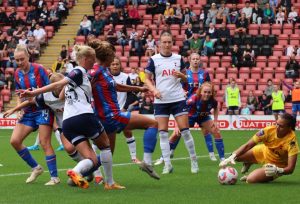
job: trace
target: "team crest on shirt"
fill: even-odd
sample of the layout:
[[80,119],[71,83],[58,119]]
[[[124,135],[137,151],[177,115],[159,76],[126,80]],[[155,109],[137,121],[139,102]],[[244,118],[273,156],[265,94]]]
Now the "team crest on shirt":
[[264,135],[264,130],[262,128],[260,131],[256,133],[256,137],[257,135],[259,137]]

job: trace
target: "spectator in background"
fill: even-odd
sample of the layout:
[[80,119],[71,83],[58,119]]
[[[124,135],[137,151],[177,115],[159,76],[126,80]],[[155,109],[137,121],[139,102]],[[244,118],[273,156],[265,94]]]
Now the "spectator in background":
[[232,63],[232,67],[239,67],[240,65],[240,61],[242,57],[242,55],[241,51],[236,43],[235,45],[234,43],[233,48],[231,52]]
[[239,17],[239,13],[237,8],[237,4],[232,4],[232,8],[229,10],[229,14],[227,18],[227,23],[230,24],[236,24],[237,21]]
[[209,26],[210,23],[216,24],[216,20],[218,12],[218,10],[216,4],[217,3],[213,3],[212,2],[211,7],[208,11],[206,22],[205,21],[206,26]]
[[264,114],[267,115],[271,115],[272,113],[271,106],[272,104],[270,102],[270,97],[269,97],[265,94],[263,94],[259,104],[260,110],[264,111]]
[[174,23],[179,24],[181,24],[182,23],[183,15],[182,9],[180,4],[177,4],[175,9],[174,22]]
[[19,38],[18,44],[21,44],[26,45],[28,41],[28,39],[27,39],[25,34],[23,34],[20,39]]
[[105,37],[107,41],[111,43],[113,45],[115,45],[117,41],[117,37],[116,32],[113,26],[113,24],[109,24],[109,28],[106,34],[106,37]]
[[74,68],[73,64],[71,63],[69,58],[66,58],[65,61],[64,65],[65,73],[66,74],[70,73]]
[[123,48],[124,50],[124,48],[128,43],[128,39],[127,30],[125,26],[124,26],[118,31],[117,32],[117,37],[118,41],[117,39],[118,44],[122,46]]
[[40,51],[40,45],[38,41],[34,39],[36,38],[35,37],[31,35],[30,35],[26,38],[28,38],[27,49],[30,56],[29,57],[30,61],[33,62],[39,57]]
[[153,114],[154,112],[153,104],[150,98],[149,97],[145,97],[144,101],[142,103],[141,107],[139,111],[140,114]]
[[291,11],[288,13],[288,17],[287,22],[290,24],[295,24],[300,21],[299,20],[299,19],[297,11],[296,12],[295,7],[291,7]]
[[59,27],[60,23],[60,17],[56,6],[54,5],[52,5],[49,12],[48,25],[50,25],[54,27],[55,31],[57,31]]
[[252,10],[252,23],[255,24],[257,23],[259,25],[261,24],[263,15],[263,10],[259,7],[257,2],[255,3],[254,4],[254,8]]
[[92,34],[96,36],[97,37],[101,34],[103,33],[103,29],[105,25],[106,21],[104,15],[101,15],[100,18],[98,14],[94,16],[96,17],[95,18],[92,24]]
[[269,0],[269,2],[270,6],[274,13],[276,13],[276,10],[279,5],[279,1],[277,0]]
[[283,114],[285,112],[284,105],[285,97],[282,90],[279,90],[279,89],[278,85],[274,85],[274,89],[272,94],[271,97],[272,97],[270,102],[272,105],[272,111],[276,121],[278,120],[278,115]]
[[42,8],[42,10],[39,15],[38,18],[38,22],[41,26],[45,27],[48,23],[49,13],[50,15],[50,13],[46,4],[44,4]]
[[247,33],[248,27],[249,24],[247,19],[245,13],[242,13],[240,18],[236,21],[236,27],[237,27],[235,31],[236,33],[245,35]]
[[263,10],[265,8],[265,4],[270,2],[268,1],[270,0],[257,0],[258,7]]
[[8,49],[8,61],[6,63],[6,67],[12,67],[16,70],[18,65],[17,64],[14,57],[14,49]]
[[239,114],[244,115],[251,115],[251,110],[250,112],[249,106],[248,108],[246,104],[242,104],[241,113]]
[[141,37],[144,44],[146,44],[146,41],[149,35],[152,35],[152,30],[153,29],[149,28],[149,24],[145,24],[145,27],[142,33],[142,37]]
[[291,10],[292,5],[291,0],[281,0],[280,3],[281,8],[282,7],[285,12],[286,10],[286,13],[289,13]]
[[138,70],[138,75],[142,83],[146,82],[145,81],[145,71],[143,67],[140,67]]
[[0,9],[0,25],[7,25],[9,21],[8,17],[5,11],[1,6]]
[[199,53],[201,51],[202,45],[202,41],[199,37],[199,34],[195,33],[194,35],[193,33],[193,37],[192,40],[188,41],[190,42],[190,50],[189,54],[194,53]]
[[286,78],[291,78],[295,79],[299,78],[299,72],[300,68],[299,64],[295,58],[295,53],[292,53],[290,57],[290,59],[286,65],[286,69],[285,74]]
[[66,45],[62,45],[61,47],[60,56],[63,60],[67,59],[68,57],[68,51]]
[[240,128],[239,107],[240,109],[241,102],[240,95],[240,91],[236,83],[235,79],[232,79],[230,84],[231,85],[227,87],[225,93],[225,99],[228,115],[229,113],[229,128],[232,129],[233,127],[232,115],[236,115],[236,119],[237,119],[236,123],[237,128]]
[[278,11],[276,15],[276,24],[281,24],[282,26],[285,19],[285,13],[280,6],[278,9]]
[[244,49],[243,57],[242,66],[247,67],[253,67],[255,64],[255,53],[253,49],[252,49],[250,44],[247,44],[246,47],[245,51]]
[[131,73],[128,74],[130,75],[128,75],[130,79],[131,84],[134,85],[135,85],[136,79],[136,78],[140,76],[137,74],[136,68],[132,67],[134,68],[131,68]]
[[220,23],[226,23],[227,17],[229,14],[229,9],[226,7],[225,2],[226,1],[221,1],[221,4],[218,10],[218,12],[216,18],[217,20],[215,21],[219,24]]
[[204,56],[211,56],[214,52],[214,44],[212,40],[211,40],[209,35],[206,35],[205,40],[203,44],[203,50],[201,51],[201,55]]
[[46,33],[44,29],[39,26],[41,25],[37,24],[36,23],[35,30],[33,31],[33,35],[37,41],[38,41],[40,45],[44,44],[46,41]]
[[231,39],[230,36],[230,32],[228,28],[226,27],[226,23],[222,23],[220,29],[217,30],[217,34],[218,38],[217,44],[223,46],[225,53],[227,53],[229,49],[229,45],[231,44],[230,39]]
[[26,19],[26,23],[27,25],[31,25],[33,20],[37,19],[38,15],[37,10],[36,11],[35,6],[30,6],[28,9],[30,10],[27,12]]
[[140,39],[139,35],[136,35],[132,41],[131,40],[130,49],[130,55],[133,56],[139,56],[139,59],[144,53],[143,44],[141,39]]
[[159,3],[155,0],[148,0],[148,4],[146,6],[146,14],[150,14],[153,15],[157,14],[158,4]]
[[[208,28],[204,35],[205,37],[205,35],[209,35],[213,43],[215,43],[217,41],[218,37],[218,32],[216,28],[215,29],[215,25],[216,24],[210,23]],[[203,36],[202,34],[201,36]]]
[[15,7],[12,7],[11,10],[11,12],[8,17],[9,24],[11,25],[15,22],[13,21],[16,21],[16,17],[17,13]]
[[119,13],[116,7],[114,7],[113,11],[111,13],[109,18],[110,22],[111,23],[115,26],[116,25],[119,23],[120,19]]
[[265,7],[263,11],[263,21],[264,23],[268,23],[271,24],[275,22],[275,15],[272,8],[270,8],[270,4],[268,2],[267,4],[266,2]]
[[183,11],[183,25],[187,25],[190,24],[191,20],[190,22],[190,10],[187,6]]
[[81,35],[88,36],[88,35],[91,31],[91,28],[92,24],[90,20],[89,20],[87,15],[84,15],[82,20],[80,24],[80,29],[78,31],[77,36]]
[[130,7],[129,12],[129,16],[131,20],[131,23],[135,25],[139,23],[140,21],[140,17],[137,7],[137,5],[133,5],[135,6]]
[[268,79],[266,89],[265,87],[264,94],[268,95],[266,96],[270,98],[271,98],[271,96],[274,90],[274,86],[272,80],[273,79]]
[[149,56],[150,57],[154,54],[155,54],[156,45],[155,43],[155,39],[153,39],[152,35],[148,35],[148,39],[146,41],[145,47],[146,51],[145,52],[145,56]]
[[250,6],[250,1],[247,0],[245,3],[245,7],[242,9],[242,13],[245,13],[245,16],[249,23],[251,22],[252,12],[253,8],[251,7]]
[[55,62],[53,64],[51,68],[54,74],[56,71],[57,73],[61,72],[61,71],[64,67],[64,62],[61,56],[59,56]]
[[21,35],[25,35],[25,33],[23,29],[23,25],[19,25],[15,31],[13,33],[13,37],[17,40],[15,41],[19,41],[19,39],[23,36]]
[[258,103],[257,98],[253,95],[253,91],[251,90],[250,89],[249,94],[247,97],[247,106],[251,112],[252,113],[254,113],[255,109],[256,110]]

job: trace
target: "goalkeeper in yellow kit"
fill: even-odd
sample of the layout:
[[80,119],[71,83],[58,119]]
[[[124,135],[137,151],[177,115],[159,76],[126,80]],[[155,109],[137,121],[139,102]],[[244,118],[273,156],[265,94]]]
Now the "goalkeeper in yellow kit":
[[247,176],[240,178],[248,183],[258,183],[271,181],[282,175],[292,174],[295,168],[297,160],[297,156],[299,149],[295,131],[296,121],[294,117],[287,113],[280,115],[275,125],[266,127],[258,132],[245,144],[233,152],[231,156],[221,162],[219,166],[223,167],[230,163],[234,165],[236,161],[245,163],[242,169],[242,173],[246,173],[252,164],[264,164],[264,166],[253,171]]

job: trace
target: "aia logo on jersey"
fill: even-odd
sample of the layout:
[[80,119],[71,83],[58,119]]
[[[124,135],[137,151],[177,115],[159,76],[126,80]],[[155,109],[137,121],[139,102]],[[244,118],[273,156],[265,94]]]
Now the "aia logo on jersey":
[[165,76],[169,76],[173,75],[176,70],[175,69],[169,70],[171,69],[164,69],[162,72],[162,76],[165,77]]

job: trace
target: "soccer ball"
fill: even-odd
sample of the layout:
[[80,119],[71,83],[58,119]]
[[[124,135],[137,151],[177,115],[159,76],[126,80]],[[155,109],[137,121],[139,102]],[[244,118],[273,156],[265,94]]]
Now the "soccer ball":
[[233,185],[237,182],[238,174],[237,170],[234,168],[229,166],[227,167],[221,168],[218,173],[218,180],[220,184],[229,185]]

